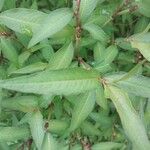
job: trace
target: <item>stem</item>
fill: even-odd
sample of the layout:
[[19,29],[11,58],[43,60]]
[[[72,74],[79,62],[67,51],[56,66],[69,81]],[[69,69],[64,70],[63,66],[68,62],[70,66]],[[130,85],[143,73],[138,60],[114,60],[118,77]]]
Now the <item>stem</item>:
[[76,6],[77,6],[75,14],[76,22],[75,37],[75,56],[77,56],[78,57],[80,49],[80,45],[81,33],[81,24],[79,10],[80,12],[80,4],[81,0],[76,0]]

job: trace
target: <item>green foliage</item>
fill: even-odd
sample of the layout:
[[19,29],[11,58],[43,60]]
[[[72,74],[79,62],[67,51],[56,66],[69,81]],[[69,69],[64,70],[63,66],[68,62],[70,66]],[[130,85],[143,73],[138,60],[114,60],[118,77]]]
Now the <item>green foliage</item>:
[[150,150],[150,47],[150,0],[0,0],[0,150],[18,150],[22,149],[27,150],[97,150]]

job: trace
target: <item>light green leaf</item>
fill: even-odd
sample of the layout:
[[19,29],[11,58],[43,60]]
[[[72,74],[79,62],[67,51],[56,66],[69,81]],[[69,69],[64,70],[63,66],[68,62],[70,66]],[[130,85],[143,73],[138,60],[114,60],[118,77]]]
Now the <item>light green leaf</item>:
[[12,62],[16,65],[18,64],[18,56],[17,52],[15,48],[12,44],[10,39],[1,38],[1,45],[2,51],[4,55],[8,60]]
[[54,53],[54,50],[52,46],[50,45],[49,40],[45,39],[47,40],[45,40],[39,43],[45,46],[41,49],[41,51],[43,56],[48,62]]
[[72,131],[79,127],[81,123],[85,120],[93,109],[94,107],[96,98],[95,97],[95,92],[93,91],[91,92],[89,92],[79,96],[77,99],[76,104],[75,104],[73,112],[72,117],[70,128],[70,131]]
[[145,58],[149,61],[150,61],[150,32],[146,33],[136,34],[130,37],[129,40],[130,41],[133,48],[137,48]]
[[99,41],[103,43],[105,43],[109,41],[109,36],[101,29],[102,28],[97,25],[93,24],[86,24],[82,27],[89,32],[94,39]]
[[106,150],[119,149],[124,145],[120,143],[110,142],[102,142],[97,144],[96,144],[92,146],[92,150]]
[[150,22],[149,18],[148,18],[144,16],[140,18],[135,25],[134,29],[134,33],[140,33],[144,31]]
[[3,3],[4,5],[5,0],[0,0],[0,12],[3,7]]
[[30,132],[28,128],[20,127],[0,127],[0,142],[10,142],[23,139],[28,139],[30,136]]
[[37,150],[41,150],[42,143],[44,136],[44,124],[43,117],[40,111],[38,110],[34,111],[36,112],[31,113],[31,115],[29,121],[30,128],[32,136],[33,139],[35,143],[37,148],[39,149]]
[[48,15],[44,13],[36,10],[23,8],[15,8],[13,9],[12,9],[5,11],[0,14],[0,24],[4,24],[5,25],[9,28],[15,31],[20,33],[24,33],[31,34],[31,33],[35,27],[39,25],[43,19]]
[[42,145],[41,150],[58,150],[57,145],[58,145],[54,138],[53,137],[50,133],[46,132],[44,137]]
[[32,53],[28,51],[25,51],[23,52],[19,55],[18,60],[20,66],[24,66],[23,65],[28,59]]
[[97,104],[103,108],[103,109],[107,110],[108,108],[107,100],[106,99],[104,94],[104,90],[102,86],[103,85],[99,85],[99,86],[96,90],[96,100]]
[[68,69],[59,70],[49,71],[43,71],[43,72],[31,75],[28,75],[5,80],[1,80],[0,83],[0,87],[3,88],[16,91],[27,93],[47,94],[51,94],[50,93],[58,95],[64,94],[65,95],[82,93],[86,91],[91,90],[97,88],[98,85],[99,87],[99,80],[98,82],[99,75],[98,73],[92,70],[88,70],[77,68],[70,68]]
[[142,76],[143,75],[139,75],[133,76],[125,80],[117,81],[119,80],[123,78],[126,74],[127,73],[117,73],[115,74],[106,76],[105,79],[110,83],[112,83],[118,81],[119,82],[115,83],[116,86],[123,89],[127,92],[138,96],[146,97],[150,97],[150,78]]
[[150,1],[148,0],[136,0],[136,3],[134,3],[138,6],[138,10],[139,12],[147,17],[150,17],[150,11],[149,7],[150,5]]
[[16,97],[5,99],[2,100],[2,108],[4,108],[12,110],[17,110],[25,112],[31,112],[35,110],[38,106],[38,98],[35,96],[18,96],[20,97]]
[[105,56],[104,58],[105,54],[105,49],[106,49],[104,45],[101,43],[99,42],[98,41],[94,47],[94,59],[96,62],[100,62],[100,61],[104,60]]
[[80,5],[79,15],[80,14],[81,21],[85,22],[89,17],[94,10],[99,0],[93,0],[95,1],[91,0],[81,0]]
[[63,47],[51,56],[50,60],[49,61],[49,65],[47,67],[48,70],[54,70],[66,68],[70,65],[73,58],[74,52],[73,44],[71,42],[68,46],[68,44]]
[[37,62],[38,63],[34,63],[30,65],[24,67],[20,69],[16,70],[10,73],[13,74],[25,74],[32,73],[44,70],[48,65],[47,63]]
[[63,120],[50,120],[49,123],[49,125],[47,129],[49,132],[60,135],[60,134],[64,133],[67,128],[69,127],[69,123],[67,121]]
[[150,143],[147,136],[144,126],[140,118],[135,111],[127,94],[123,91],[113,86],[109,86],[105,88],[107,89],[109,93],[109,97],[113,102],[118,112],[123,126],[127,135],[131,141],[133,146],[132,148],[138,150],[146,150],[150,149]]
[[112,62],[114,60],[118,53],[118,50],[116,46],[114,45],[109,46],[107,49],[106,48],[104,59],[106,60],[104,60],[106,64],[108,64]]
[[60,8],[62,9],[58,9],[52,12],[45,18],[44,19],[40,25],[34,28],[33,32],[33,36],[28,46],[29,48],[33,46],[39,42],[53,35],[65,27],[70,21],[73,15],[73,14],[70,9],[66,8]]

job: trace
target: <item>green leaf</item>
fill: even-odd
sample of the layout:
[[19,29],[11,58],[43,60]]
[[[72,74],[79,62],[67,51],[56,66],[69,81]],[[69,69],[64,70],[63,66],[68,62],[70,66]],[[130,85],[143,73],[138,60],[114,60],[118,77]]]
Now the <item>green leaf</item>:
[[24,67],[20,69],[16,70],[10,73],[13,74],[25,74],[32,73],[44,70],[48,65],[47,63],[37,62],[38,63],[34,63]]
[[[146,97],[150,97],[150,79],[147,77],[143,77],[145,76],[139,75],[133,76],[125,80],[119,80],[121,79],[127,75],[126,73],[114,73],[116,74],[106,76],[105,78],[109,83],[113,84],[113,81],[117,87],[124,89],[126,92],[139,96]],[[114,82],[118,81],[117,83]]]
[[149,7],[150,5],[150,1],[148,0],[137,0],[136,3],[138,7],[138,10],[139,12],[147,17],[150,17],[150,11]]
[[49,125],[47,129],[49,132],[60,135],[64,133],[65,131],[65,129],[66,131],[69,126],[69,123],[67,121],[63,120],[51,120],[47,123],[49,123]]
[[106,49],[104,45],[101,43],[99,42],[98,41],[94,47],[94,59],[96,62],[100,62],[100,61],[104,60],[105,53],[105,49]]
[[18,61],[20,66],[24,66],[22,65],[27,61],[31,54],[31,52],[27,51],[22,52],[19,56],[18,59]]
[[103,85],[99,85],[99,86],[96,90],[96,100],[97,104],[103,108],[103,109],[107,110],[108,108],[107,100],[106,99],[104,94],[104,90],[102,86]]
[[136,24],[135,23],[134,33],[140,33],[144,31],[148,25],[150,23],[149,18],[148,18],[144,16],[142,18],[138,20]]
[[2,108],[4,108],[12,110],[17,110],[25,112],[31,112],[35,110],[38,106],[38,98],[35,96],[18,96],[20,97],[16,97],[5,99],[2,100]]
[[114,45],[112,45],[108,47],[105,52],[104,59],[105,63],[108,64],[109,64],[114,60],[118,53],[118,50],[116,46]]
[[0,127],[0,142],[10,142],[18,140],[27,139],[30,137],[30,132],[28,128],[20,127]]
[[146,150],[150,149],[150,143],[147,136],[146,131],[143,124],[132,105],[130,100],[127,94],[123,91],[113,86],[107,86],[106,89],[107,89],[109,93],[109,97],[113,102],[118,112],[123,126],[127,135],[131,141],[133,146],[132,148],[138,150]]
[[143,61],[139,63],[126,74],[121,78],[113,82],[123,81],[121,80],[126,80],[135,75],[138,75],[139,71],[140,69],[141,71],[142,65],[145,61],[146,60]]
[[133,48],[137,48],[145,58],[149,61],[150,61],[150,32],[146,33],[136,34],[130,37],[129,40],[130,41]]
[[119,149],[124,145],[120,143],[110,142],[100,142],[102,143],[95,144],[92,146],[92,150],[106,150]]
[[41,149],[44,150],[58,150],[57,145],[58,145],[54,138],[53,137],[50,133],[46,132],[44,137]]
[[3,7],[5,0],[0,0],[0,12]]
[[31,115],[29,121],[30,128],[32,136],[33,139],[35,143],[37,148],[39,149],[37,150],[41,150],[42,143],[44,136],[44,124],[43,117],[40,111],[38,110],[34,111],[36,112],[31,113]]
[[39,25],[43,19],[48,15],[44,13],[36,10],[23,8],[15,8],[13,9],[12,9],[5,11],[0,14],[0,24],[4,24],[5,25],[9,28],[15,31],[20,33],[24,33],[31,34],[31,33],[35,27]]
[[65,95],[82,93],[89,90],[96,89],[99,84],[98,77],[99,79],[99,74],[96,72],[92,70],[88,70],[77,68],[71,68],[69,69],[58,70],[50,71],[43,71],[43,72],[31,75],[28,75],[5,80],[1,80],[0,83],[0,87],[3,88],[16,91],[27,93],[46,94],[50,94],[50,93],[58,95],[64,94]]
[[93,109],[94,107],[96,98],[95,97],[95,92],[93,91],[91,92],[89,92],[79,96],[77,99],[76,104],[75,104],[73,112],[72,117],[70,128],[69,130],[72,131],[79,127],[81,123],[85,120]]
[[91,122],[85,121],[81,124],[82,133],[85,135],[90,136],[100,136],[101,135],[101,131],[93,124]]
[[99,41],[103,43],[105,43],[109,41],[109,36],[101,29],[102,28],[97,25],[93,24],[86,24],[82,27],[89,32],[94,39]]
[[1,44],[2,52],[7,59],[17,65],[18,63],[18,56],[17,52],[15,48],[12,44],[11,40],[10,39],[2,38],[1,39]]
[[48,40],[47,39],[43,41],[39,44],[45,45],[44,46],[41,50],[43,56],[48,62],[54,53],[54,50],[52,46],[50,44]]
[[[39,42],[53,35],[62,29],[69,23],[72,18],[73,14],[70,9],[66,8],[60,8],[62,9],[58,9],[50,13],[47,17],[43,19],[42,23],[38,26],[34,28],[33,32],[33,36],[28,46],[29,48],[33,46]],[[42,27],[42,31],[41,29]]]
[[49,61],[49,65],[47,67],[48,70],[54,70],[66,68],[70,65],[73,58],[74,52],[73,44],[71,42],[68,46],[68,44],[63,47],[51,56],[50,60]]
[[91,0],[81,0],[80,4],[80,8],[79,12],[80,16],[82,22],[85,22],[87,20],[94,10],[99,0],[93,0],[95,1]]

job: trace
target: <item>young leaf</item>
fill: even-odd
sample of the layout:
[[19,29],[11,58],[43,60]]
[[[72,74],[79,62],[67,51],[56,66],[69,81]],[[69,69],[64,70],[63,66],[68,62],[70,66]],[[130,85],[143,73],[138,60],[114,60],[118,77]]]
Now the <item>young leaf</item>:
[[107,89],[109,93],[109,97],[113,102],[118,112],[123,126],[127,135],[131,141],[133,146],[132,148],[138,150],[146,150],[150,149],[150,143],[147,136],[146,131],[143,124],[132,105],[130,100],[127,94],[123,91],[113,86],[109,86],[105,88]]
[[103,43],[105,43],[109,41],[109,36],[101,29],[102,28],[97,25],[93,24],[86,24],[82,27],[89,32],[94,39],[99,41]]
[[40,111],[38,110],[32,113],[31,114],[29,121],[30,128],[32,136],[33,139],[35,143],[37,148],[39,149],[37,150],[41,150],[42,143],[44,136],[44,124],[43,117]]
[[71,19],[73,14],[70,9],[66,8],[60,8],[62,9],[58,9],[50,13],[47,17],[43,19],[42,23],[38,26],[34,28],[33,32],[33,36],[30,42],[29,43],[28,48],[32,47],[33,46],[39,42],[53,35],[62,29],[69,23]]
[[58,150],[57,146],[58,144],[57,143],[53,137],[50,133],[46,132],[43,140],[41,150]]
[[95,8],[99,0],[93,0],[95,1],[91,0],[81,0],[80,4],[80,8],[79,12],[80,16],[82,22],[85,22],[89,17]]
[[20,127],[0,127],[0,142],[12,142],[17,140],[26,139],[30,137],[30,132],[28,128]]
[[96,100],[95,97],[95,92],[93,91],[91,92],[85,93],[84,95],[80,95],[77,100],[75,105],[74,108],[73,112],[72,117],[70,128],[69,130],[72,131],[79,127],[81,123],[85,120],[93,109],[94,108],[95,100]]
[[15,8],[13,9],[12,9],[5,11],[1,13],[0,14],[0,21],[1,21],[0,23],[5,25],[9,28],[15,31],[20,33],[24,33],[31,34],[32,30],[41,23],[41,19],[42,20],[48,15],[44,13],[36,10],[23,8]]
[[49,70],[41,72],[36,74],[23,76],[5,80],[1,80],[0,83],[0,87],[3,88],[11,90],[18,91],[26,93],[46,94],[51,94],[49,93],[61,95],[63,94],[65,95],[82,93],[86,91],[91,90],[97,88],[98,85],[99,87],[99,80],[98,82],[99,75],[98,73],[92,70],[88,70],[77,68],[70,68],[68,69],[59,70],[49,71]]
[[73,58],[74,51],[73,44],[71,43],[68,45],[66,45],[59,50],[51,56],[50,60],[49,61],[49,65],[47,67],[48,70],[54,70],[66,68],[69,66]]
[[119,149],[124,145],[120,143],[110,142],[102,142],[97,144],[96,144],[92,146],[92,150],[106,150]]

